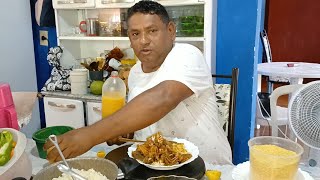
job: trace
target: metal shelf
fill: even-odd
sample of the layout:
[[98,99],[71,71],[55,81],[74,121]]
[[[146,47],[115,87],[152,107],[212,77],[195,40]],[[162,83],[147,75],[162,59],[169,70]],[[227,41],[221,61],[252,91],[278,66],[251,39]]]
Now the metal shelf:
[[[99,37],[81,36],[59,36],[58,39],[61,40],[78,40],[97,41],[106,41],[104,40],[111,41],[127,41],[130,39],[127,37]],[[186,41],[193,42],[191,41],[197,42],[197,41],[201,42],[206,40],[205,39],[204,37],[176,37],[176,41],[179,42]]]

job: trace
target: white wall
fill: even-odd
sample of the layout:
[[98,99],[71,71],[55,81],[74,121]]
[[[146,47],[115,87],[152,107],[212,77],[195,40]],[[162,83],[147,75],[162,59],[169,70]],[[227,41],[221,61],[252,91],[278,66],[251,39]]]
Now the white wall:
[[[35,92],[37,91],[35,63],[32,30],[30,1],[10,0],[0,6],[0,78],[0,82],[6,82],[10,84],[12,91],[30,91]],[[40,120],[38,103],[35,104],[31,122],[24,128],[20,131],[24,131],[29,138],[35,130],[40,128]]]

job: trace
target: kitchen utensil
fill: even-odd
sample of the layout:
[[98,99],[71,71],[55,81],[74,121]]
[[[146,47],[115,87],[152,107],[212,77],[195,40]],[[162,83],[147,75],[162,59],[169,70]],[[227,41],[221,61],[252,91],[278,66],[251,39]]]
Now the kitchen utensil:
[[[67,167],[69,170],[69,174],[70,174],[74,180],[76,180],[73,176],[76,174],[76,176],[82,177],[84,179],[79,179],[82,180],[87,180],[80,175],[72,171],[70,168],[70,167],[65,158],[58,144],[57,138],[56,135],[51,135],[48,137],[49,139],[53,144],[58,151],[58,152],[62,159],[64,163]],[[72,176],[70,173],[74,174]]]
[[98,69],[99,63],[95,61],[94,61],[89,64],[91,65],[89,65],[92,70],[97,71]]
[[103,71],[89,71],[89,77],[91,81],[102,81],[103,79]]
[[[80,31],[82,32],[86,32],[86,35],[89,36],[99,36],[99,22],[98,18],[88,18],[84,21],[81,21],[79,25]],[[87,28],[82,28],[85,27]]]
[[[93,157],[79,157],[75,158],[67,159],[68,164],[73,168],[81,170],[86,170],[93,169],[97,172],[99,172],[105,176],[110,180],[114,180],[117,178],[118,174],[118,168],[115,163],[109,160],[103,158]],[[33,176],[33,180],[44,180],[51,179],[59,177],[62,173],[58,170],[57,165],[62,163],[61,162],[57,162],[57,163],[52,164],[44,168],[35,175]]]
[[68,167],[62,164],[58,164],[57,167],[60,171],[69,175],[79,180],[87,180],[87,179],[78,174]]
[[122,142],[135,142],[144,143],[145,141],[138,140],[125,138],[121,137],[119,137],[118,140]]
[[136,180],[145,180],[152,177],[167,176],[175,175],[176,176],[183,176],[191,178],[199,179],[200,180],[204,176],[206,168],[205,169],[205,164],[202,158],[198,156],[194,161],[179,168],[173,170],[161,171],[148,168],[143,165],[140,164],[135,160],[131,158],[125,158],[119,161],[118,165],[119,167],[122,171],[124,175],[125,179]]
[[[143,143],[147,141],[145,141],[132,139],[120,137],[117,139],[122,142],[132,142]],[[174,141],[170,141],[169,139],[169,142],[176,142]]]
[[53,144],[58,151],[58,152],[62,159],[65,165],[69,168],[70,168],[70,167],[67,162],[58,144],[57,140],[56,135],[51,135],[48,137],[49,139]]
[[91,66],[85,63],[80,63],[80,64],[90,71],[92,71],[92,68],[90,67]]

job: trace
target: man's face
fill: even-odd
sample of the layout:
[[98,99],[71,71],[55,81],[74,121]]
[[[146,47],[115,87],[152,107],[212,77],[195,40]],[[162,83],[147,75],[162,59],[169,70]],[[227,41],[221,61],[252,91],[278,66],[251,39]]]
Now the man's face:
[[145,14],[137,13],[130,17],[128,24],[128,35],[131,42],[131,46],[139,59],[143,65],[151,66],[155,65],[156,67],[160,62],[160,66],[172,48],[175,37],[175,25],[171,22],[167,25],[163,23],[158,15]]

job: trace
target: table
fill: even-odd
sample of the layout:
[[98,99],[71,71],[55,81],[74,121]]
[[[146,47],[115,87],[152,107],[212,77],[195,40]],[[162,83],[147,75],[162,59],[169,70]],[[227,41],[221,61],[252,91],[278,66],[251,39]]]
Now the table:
[[[303,82],[303,78],[320,78],[320,64],[315,63],[295,62],[272,62],[270,63],[259,63],[258,66],[257,71],[258,75],[257,88],[257,92],[261,92],[261,77],[262,75],[269,76],[277,76],[289,78],[290,83],[291,85],[298,84],[302,84]],[[278,131],[276,127],[275,129],[276,124],[271,122],[272,130],[272,135],[277,136],[278,136]],[[287,64],[294,64],[294,66],[292,67],[288,67]],[[290,93],[289,97],[289,101],[292,95]]]
[[[257,92],[261,92],[261,77],[262,75],[269,76],[277,76],[286,77],[290,79],[290,84],[302,84],[303,82],[303,78],[320,78],[320,64],[315,63],[295,62],[273,62],[269,63],[259,63],[258,66],[257,70],[258,76],[258,83]],[[293,67],[288,67],[287,64],[290,64],[288,63],[292,63],[296,65]]]
[[[36,174],[42,169],[46,166],[49,165],[47,160],[43,159],[38,156],[35,142],[31,139],[27,139],[26,153],[27,153],[31,161],[32,165],[32,174],[34,175]],[[235,167],[234,165],[216,165],[205,162],[206,169],[209,170],[217,170],[221,171],[222,175],[221,176],[221,180],[233,180],[232,176],[232,172]],[[109,152],[114,149],[118,147],[119,146],[108,146],[105,144],[100,144],[95,146],[85,154],[81,155],[81,157],[96,157],[96,152],[100,150],[104,150],[107,152]],[[207,180],[206,176],[200,180]],[[302,169],[308,172],[309,171],[311,171],[307,169]],[[320,180],[320,178],[315,178],[315,180]]]
[[[47,160],[43,159],[38,156],[35,142],[31,139],[27,139],[26,153],[27,153],[32,164],[32,174],[34,175],[38,173],[44,167],[48,165],[49,165]],[[234,167],[233,165],[215,165],[205,162],[207,170],[218,170],[222,172],[221,180],[233,180],[231,174],[232,171]],[[103,149],[107,152],[109,152],[113,149],[117,147],[118,146],[107,146],[103,144],[101,144],[94,147],[89,151],[81,156],[82,157],[96,157],[96,152]],[[206,180],[205,176],[202,180]]]

